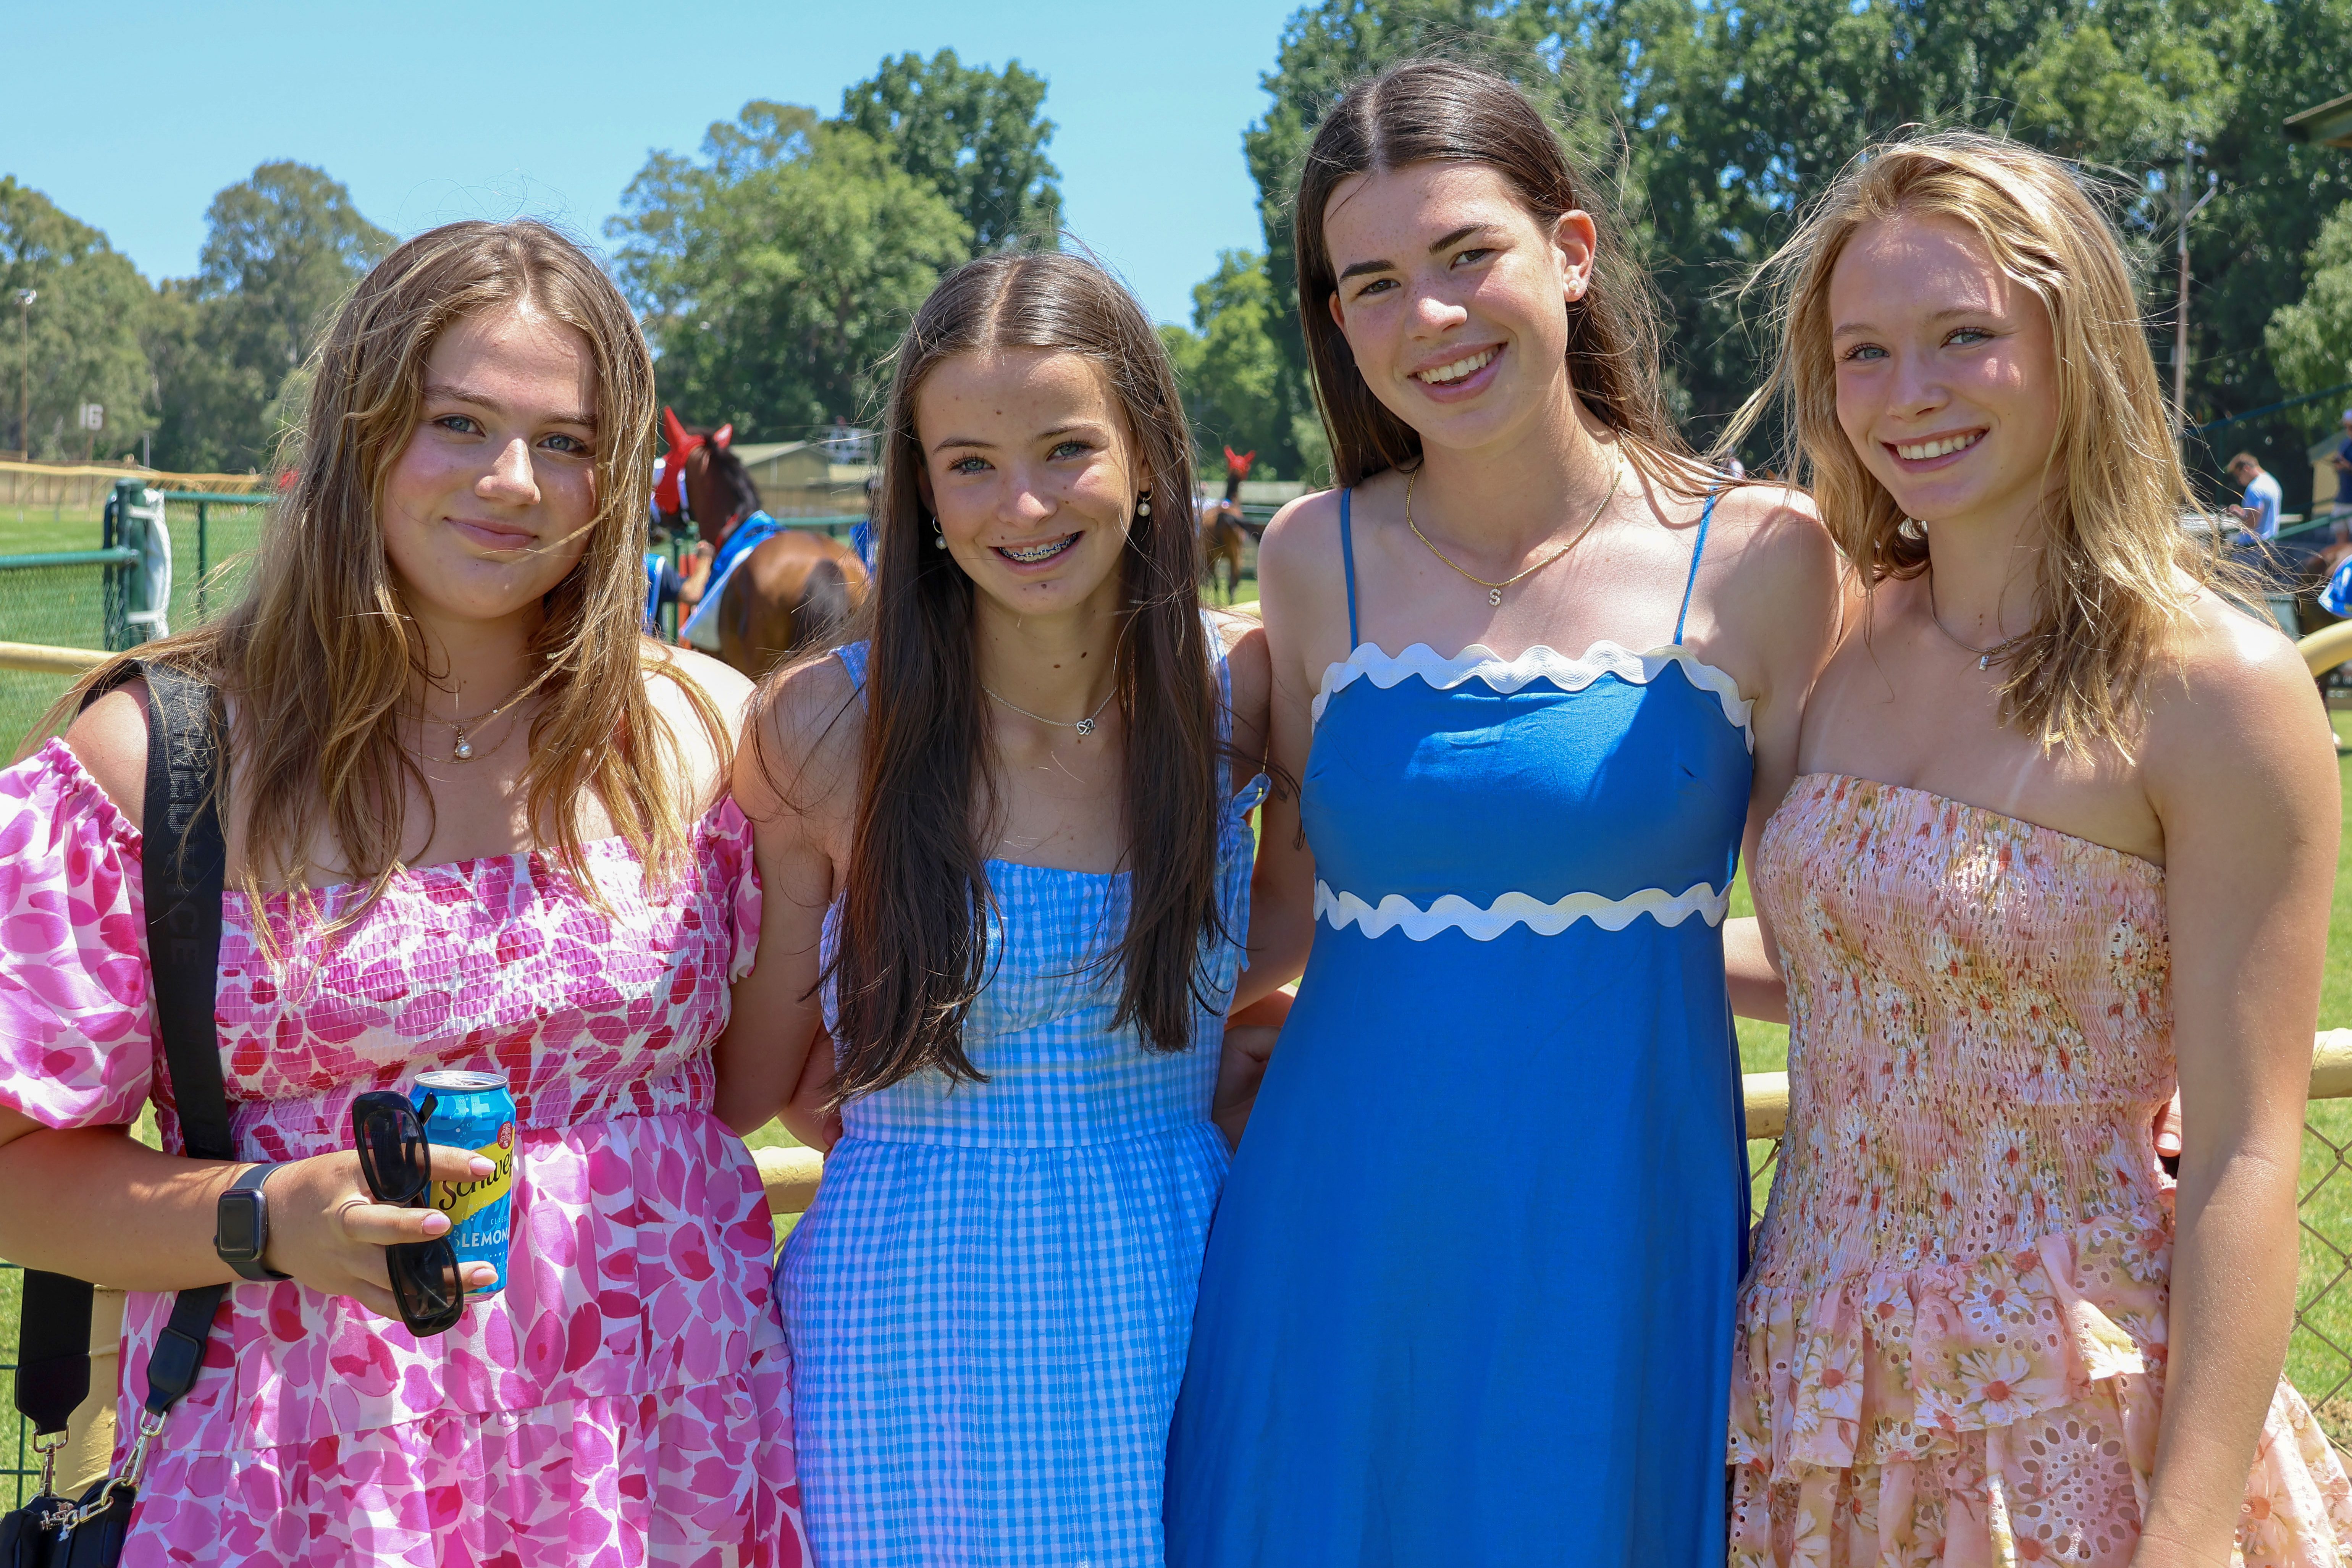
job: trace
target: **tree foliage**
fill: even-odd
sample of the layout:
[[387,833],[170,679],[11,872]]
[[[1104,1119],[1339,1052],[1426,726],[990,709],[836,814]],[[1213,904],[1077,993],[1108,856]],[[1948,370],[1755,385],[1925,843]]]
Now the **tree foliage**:
[[[2200,168],[2219,174],[2219,195],[2193,228],[2189,416],[2200,422],[2275,400],[2280,389],[2262,333],[2274,308],[2304,291],[2321,221],[2352,193],[2352,158],[2284,142],[2276,123],[2285,111],[2336,95],[2352,64],[2352,0],[1745,0],[1736,8],[1696,0],[1318,0],[1290,17],[1265,86],[1273,101],[1242,139],[1259,196],[1269,282],[1280,300],[1268,334],[1282,363],[1277,397],[1294,416],[1312,409],[1297,318],[1288,201],[1315,125],[1348,84],[1410,55],[1438,50],[1494,65],[1525,87],[1594,171],[1599,188],[1622,202],[1670,316],[1669,390],[1699,439],[1758,383],[1767,346],[1732,288],[1786,236],[1801,205],[1870,142],[1913,127],[1968,124],[2000,131],[2093,165],[2145,270],[2143,302],[2162,359],[2175,292],[2168,267],[2183,139],[2206,143]],[[2290,434],[2278,421],[2236,426],[2225,439],[2260,451]]]
[[[42,195],[6,176],[0,179],[0,446],[47,460],[119,456],[152,426],[153,407],[149,374],[137,332],[148,290],[131,260],[111,249],[101,233],[65,214]],[[93,437],[76,427],[79,404],[103,405],[107,426]],[[29,392],[29,440],[19,426],[20,394]],[[37,296],[28,309],[19,310],[18,295],[28,289]]]
[[[2339,206],[2325,224],[2309,257],[2310,280],[2303,298],[2279,308],[2268,325],[2265,339],[2282,382],[2290,395],[2317,394],[2352,381],[2352,201]],[[2305,437],[2314,437],[2336,426],[2343,400],[2328,398],[2305,402],[2293,414],[2293,423]]]
[[998,248],[1027,238],[1051,242],[1060,225],[1059,172],[1045,153],[1055,126],[1041,115],[1047,82],[1012,60],[1000,71],[961,65],[953,49],[941,49],[928,61],[910,52],[885,60],[876,76],[845,89],[840,120],[880,143],[899,169],[940,192],[970,227],[976,252]]
[[971,230],[937,187],[905,172],[884,144],[850,125],[821,120],[808,108],[755,100],[733,121],[711,126],[700,163],[657,152],[630,184],[608,232],[620,240],[615,268],[659,351],[662,394],[692,424],[734,423],[740,434],[771,438],[803,437],[836,415],[856,416],[874,402],[884,361],[912,312],[943,271],[971,256]]
[[266,465],[285,426],[298,420],[299,372],[336,307],[367,268],[392,247],[393,237],[361,216],[345,186],[317,168],[289,161],[259,164],[253,175],[217,193],[207,212],[207,235],[195,278],[162,283],[149,303],[142,335],[163,405],[155,447],[158,466],[191,471],[235,471]]
[[1160,331],[1176,364],[1196,441],[1203,454],[1218,453],[1222,446],[1262,455],[1253,472],[1259,478],[1272,478],[1283,471],[1276,455],[1292,447],[1289,411],[1281,397],[1282,360],[1272,338],[1273,327],[1286,302],[1275,298],[1261,255],[1248,250],[1224,250],[1215,275],[1193,288],[1192,328],[1167,325]]

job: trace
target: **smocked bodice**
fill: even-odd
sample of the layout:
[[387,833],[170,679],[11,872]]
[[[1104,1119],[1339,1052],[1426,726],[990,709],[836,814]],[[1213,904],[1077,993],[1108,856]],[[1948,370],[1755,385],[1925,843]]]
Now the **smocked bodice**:
[[1805,776],[1767,827],[1755,872],[1756,896],[1783,952],[1791,1019],[1791,1107],[1787,1140],[1809,1157],[1782,1163],[1769,1279],[1794,1269],[1809,1278],[1967,1260],[2107,1215],[2155,1224],[2162,1211],[2150,1124],[2173,1086],[2163,873],[2151,864],[2100,845],[1923,792],[1837,775]]

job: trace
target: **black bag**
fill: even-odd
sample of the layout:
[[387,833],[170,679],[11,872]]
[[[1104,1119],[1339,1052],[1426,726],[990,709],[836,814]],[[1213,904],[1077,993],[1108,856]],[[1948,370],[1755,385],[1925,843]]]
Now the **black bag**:
[[[191,1158],[226,1161],[234,1156],[214,1017],[226,853],[216,785],[222,717],[214,689],[192,677],[159,665],[139,664],[86,697],[83,705],[138,675],[147,680],[148,748],[142,855],[144,900],[155,1017],[187,1152]],[[70,1414],[89,1394],[92,1286],[65,1275],[26,1271],[15,1405],[33,1423],[43,1468],[39,1495],[0,1519],[0,1568],[110,1568],[118,1563],[150,1449],[171,1407],[194,1383],[226,1284],[181,1291],[149,1360],[147,1394],[135,1439],[124,1464],[72,1501],[53,1494],[53,1467]]]

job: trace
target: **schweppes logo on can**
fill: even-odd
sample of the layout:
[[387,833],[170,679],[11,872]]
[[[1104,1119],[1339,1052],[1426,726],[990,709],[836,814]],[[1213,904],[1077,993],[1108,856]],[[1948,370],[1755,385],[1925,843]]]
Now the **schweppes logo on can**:
[[487,1177],[457,1182],[435,1182],[432,1205],[449,1217],[454,1227],[465,1219],[509,1195],[513,1181],[513,1152],[510,1137],[503,1137],[499,1141],[480,1147],[476,1152],[491,1160],[496,1169]]

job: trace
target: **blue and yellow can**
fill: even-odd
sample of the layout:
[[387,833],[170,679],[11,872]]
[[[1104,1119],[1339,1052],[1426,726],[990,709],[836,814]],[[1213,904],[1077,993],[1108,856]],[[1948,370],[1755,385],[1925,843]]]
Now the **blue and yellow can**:
[[496,1169],[487,1178],[433,1183],[431,1204],[450,1218],[452,1238],[459,1263],[488,1262],[498,1271],[494,1283],[472,1296],[501,1291],[505,1284],[512,1219],[512,1194],[517,1141],[516,1106],[504,1079],[497,1074],[466,1070],[436,1070],[418,1075],[411,1094],[429,1143],[469,1149],[491,1160]]

